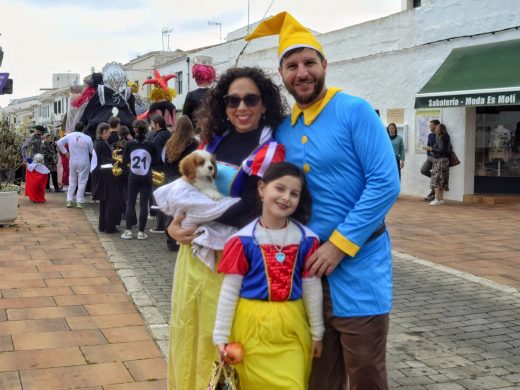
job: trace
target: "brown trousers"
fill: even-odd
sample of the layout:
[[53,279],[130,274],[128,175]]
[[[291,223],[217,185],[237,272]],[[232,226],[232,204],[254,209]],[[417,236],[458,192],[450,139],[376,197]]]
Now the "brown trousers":
[[350,390],[388,390],[386,363],[386,344],[389,325],[389,314],[359,317],[335,317],[333,313],[329,287],[324,277],[323,280],[324,311],[325,319],[325,331],[323,341],[323,352],[320,358],[314,358],[309,385],[309,390],[346,390],[348,382]]

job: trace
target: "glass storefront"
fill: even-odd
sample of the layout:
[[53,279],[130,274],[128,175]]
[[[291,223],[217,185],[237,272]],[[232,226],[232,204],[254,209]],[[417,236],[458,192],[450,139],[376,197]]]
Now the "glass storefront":
[[520,194],[520,106],[490,106],[485,107],[477,107],[477,121],[475,151],[475,193],[516,194]]

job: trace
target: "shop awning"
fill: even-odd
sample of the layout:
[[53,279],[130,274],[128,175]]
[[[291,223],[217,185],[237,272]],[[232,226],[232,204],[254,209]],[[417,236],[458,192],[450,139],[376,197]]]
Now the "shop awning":
[[416,95],[415,108],[430,108],[476,106],[511,105],[520,105],[520,39],[454,49],[432,77]]

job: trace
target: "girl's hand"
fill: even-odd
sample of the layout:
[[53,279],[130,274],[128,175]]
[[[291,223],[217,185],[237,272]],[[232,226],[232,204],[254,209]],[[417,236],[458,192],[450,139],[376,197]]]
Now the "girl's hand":
[[178,214],[173,220],[166,230],[169,236],[181,244],[190,244],[195,237],[194,233],[198,226],[183,229],[181,226],[181,222],[186,218],[186,214]]
[[319,341],[313,341],[312,344],[312,356],[316,358],[322,357],[321,356],[323,349],[323,343],[320,339]]
[[222,362],[224,358],[227,354],[226,349],[225,351],[226,344],[217,344],[217,349],[219,356],[219,362]]
[[404,167],[404,162],[402,159],[400,162],[400,168],[403,169]]

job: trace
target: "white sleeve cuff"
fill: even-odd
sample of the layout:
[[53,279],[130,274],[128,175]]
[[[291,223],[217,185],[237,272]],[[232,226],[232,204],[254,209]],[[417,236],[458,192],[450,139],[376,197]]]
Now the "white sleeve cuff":
[[213,334],[213,340],[215,345],[220,344],[226,344],[229,342],[229,338],[233,322],[235,311],[239,296],[240,290],[242,285],[243,275],[229,274],[224,277],[218,302],[216,318]]
[[302,296],[304,303],[313,341],[318,341],[323,339],[324,329],[323,302],[323,296],[321,280],[319,277],[302,278]]

